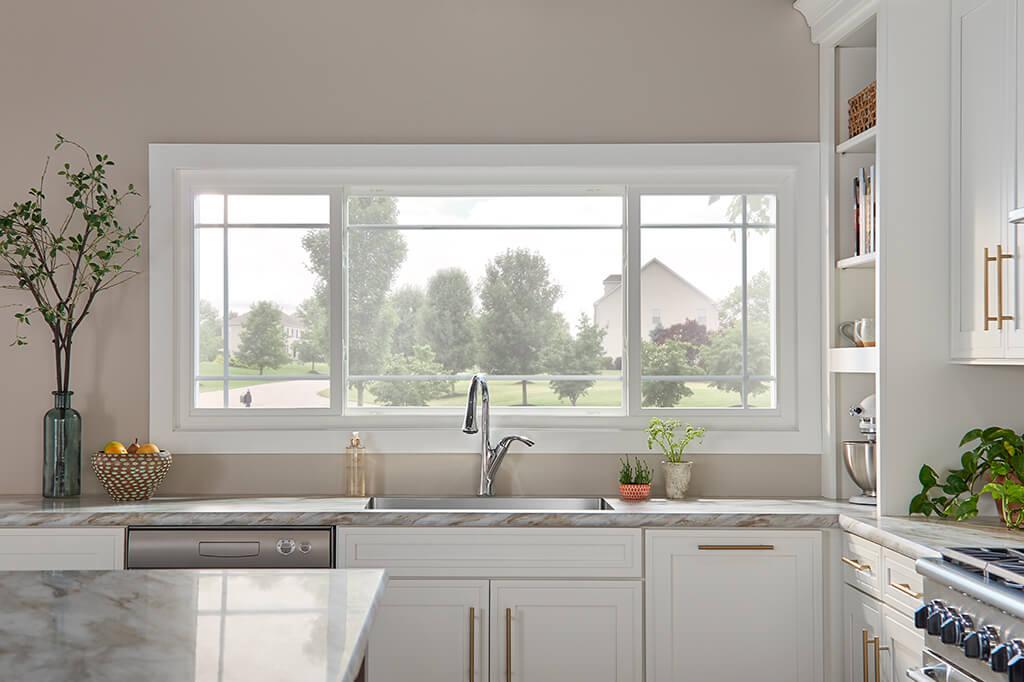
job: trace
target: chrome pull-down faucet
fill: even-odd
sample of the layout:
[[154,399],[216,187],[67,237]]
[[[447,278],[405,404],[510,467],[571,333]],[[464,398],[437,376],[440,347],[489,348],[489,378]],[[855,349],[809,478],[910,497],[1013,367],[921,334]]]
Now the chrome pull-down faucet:
[[[531,447],[535,444],[532,440],[516,435],[502,437],[493,449],[490,444],[489,413],[489,391],[486,379],[480,375],[474,375],[468,391],[466,414],[462,429],[465,434],[481,433],[481,469],[478,496],[493,496],[494,478],[512,442],[519,442]],[[481,400],[479,427],[477,423],[477,395]]]

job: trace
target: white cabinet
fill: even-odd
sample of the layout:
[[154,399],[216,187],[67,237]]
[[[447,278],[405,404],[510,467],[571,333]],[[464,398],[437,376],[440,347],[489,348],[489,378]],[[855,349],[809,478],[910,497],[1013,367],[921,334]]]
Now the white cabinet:
[[953,0],[951,61],[951,239],[952,355],[957,360],[998,360],[1014,354],[1024,355],[1024,341],[1013,340],[1015,297],[1018,270],[1007,216],[1014,203],[1015,97],[1016,0]]
[[107,570],[124,568],[124,528],[11,528],[0,530],[0,570]]
[[[661,530],[646,532],[646,595],[647,682],[739,682],[752,679],[777,682],[818,682],[823,679],[821,534],[816,531],[683,531]],[[743,652],[731,659],[729,652]]]
[[[844,680],[855,682],[880,682],[875,675],[875,636],[881,641],[882,631],[882,623],[881,602],[859,591],[848,584],[843,584],[843,630]],[[882,666],[879,659],[878,667],[880,672]]]
[[409,680],[424,682],[479,682],[487,679],[489,582],[485,580],[399,580],[390,581],[383,597],[371,632],[367,655],[367,679],[371,682],[405,682]]
[[880,682],[902,682],[907,679],[906,673],[908,669],[920,667],[922,663],[922,653],[924,646],[923,637],[920,631],[914,628],[912,618],[887,605],[882,605],[881,648],[880,654],[882,666]]
[[491,681],[562,682],[566,680],[585,680],[589,682],[642,682],[642,592],[640,583],[635,581],[493,581],[491,591]]

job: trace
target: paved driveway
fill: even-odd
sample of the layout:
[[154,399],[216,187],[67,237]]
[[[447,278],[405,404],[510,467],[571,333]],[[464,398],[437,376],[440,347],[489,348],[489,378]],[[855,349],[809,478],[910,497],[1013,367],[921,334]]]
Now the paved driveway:
[[[239,399],[247,390],[252,393],[252,409],[261,408],[324,408],[330,406],[330,400],[317,394],[329,387],[329,381],[325,379],[314,380],[269,382],[247,387],[229,389],[229,408],[245,408]],[[214,408],[223,407],[223,394],[219,390],[200,393],[198,407]]]

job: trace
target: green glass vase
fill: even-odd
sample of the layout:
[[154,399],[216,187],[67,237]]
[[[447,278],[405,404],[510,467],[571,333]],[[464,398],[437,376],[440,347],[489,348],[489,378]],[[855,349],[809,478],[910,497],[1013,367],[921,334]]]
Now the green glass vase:
[[73,497],[80,495],[81,483],[81,415],[71,407],[72,391],[54,391],[54,407],[45,414],[44,421],[43,497],[51,498]]

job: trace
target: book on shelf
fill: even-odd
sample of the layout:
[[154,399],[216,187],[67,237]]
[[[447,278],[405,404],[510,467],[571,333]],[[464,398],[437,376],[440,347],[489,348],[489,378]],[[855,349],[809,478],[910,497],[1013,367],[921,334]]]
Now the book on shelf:
[[876,252],[877,247],[877,234],[878,230],[877,209],[877,198],[875,168],[874,165],[867,168],[860,168],[853,180],[853,216],[854,238],[854,255],[858,256]]

